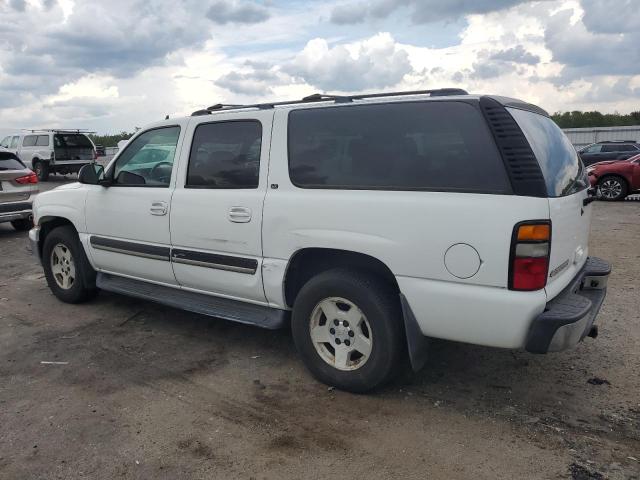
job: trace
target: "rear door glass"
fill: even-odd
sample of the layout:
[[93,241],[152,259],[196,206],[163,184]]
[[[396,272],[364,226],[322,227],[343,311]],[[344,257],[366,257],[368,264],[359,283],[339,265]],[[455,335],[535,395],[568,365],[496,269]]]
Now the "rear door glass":
[[13,170],[21,170],[26,168],[24,164],[19,160],[13,156],[4,154],[0,151],[0,171]]
[[47,135],[39,135],[37,138],[36,142],[36,146],[48,146],[49,144],[49,136]]
[[559,127],[548,117],[528,111],[508,107],[507,109],[519,125],[528,141],[538,161],[544,177],[549,197],[560,197],[575,193],[587,187],[587,182],[585,170],[574,147]]
[[35,146],[37,140],[37,136],[35,135],[29,135],[24,137],[23,144],[21,144],[25,147],[28,147]]
[[503,162],[483,117],[478,109],[468,103],[451,101],[428,101],[344,106],[293,110],[289,115],[289,160],[290,178],[295,185],[304,188],[414,190],[452,191],[487,193],[507,193],[511,192]]

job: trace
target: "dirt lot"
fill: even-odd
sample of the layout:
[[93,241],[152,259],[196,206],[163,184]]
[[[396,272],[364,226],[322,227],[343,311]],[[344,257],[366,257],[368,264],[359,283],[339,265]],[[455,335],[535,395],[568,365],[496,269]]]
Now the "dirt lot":
[[297,358],[288,331],[270,332],[187,313],[103,292],[93,303],[77,306],[62,304],[49,293],[41,270],[25,252],[26,236],[0,224],[0,479],[49,478],[243,478],[414,478],[418,479],[495,478],[640,478],[640,202],[625,202],[617,204],[596,204],[591,253],[613,262],[609,293],[600,317],[600,338],[588,339],[572,352],[542,356],[439,341],[433,344],[429,364],[421,373],[406,376],[376,395],[357,396],[333,390],[312,380]]

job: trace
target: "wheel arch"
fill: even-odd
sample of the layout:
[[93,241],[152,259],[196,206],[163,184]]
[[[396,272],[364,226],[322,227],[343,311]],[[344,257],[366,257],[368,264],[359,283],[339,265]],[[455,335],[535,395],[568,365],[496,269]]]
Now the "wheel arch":
[[381,260],[365,253],[349,250],[315,247],[306,247],[298,250],[291,256],[285,272],[283,286],[286,305],[292,307],[300,290],[313,276],[330,269],[340,267],[347,267],[368,272],[382,279],[390,285],[396,292],[400,292],[399,286],[395,276],[389,267]]
[[78,234],[78,230],[72,221],[64,217],[56,216],[44,216],[39,218],[38,224],[40,227],[40,233],[38,243],[38,247],[40,256],[42,257],[42,253],[43,247],[45,240],[48,235],[52,231],[56,228],[61,226],[65,226],[70,225]]

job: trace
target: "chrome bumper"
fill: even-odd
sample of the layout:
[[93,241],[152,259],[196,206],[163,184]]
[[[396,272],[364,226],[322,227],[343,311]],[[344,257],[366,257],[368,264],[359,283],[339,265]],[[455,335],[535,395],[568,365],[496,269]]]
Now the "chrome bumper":
[[41,258],[39,246],[40,226],[35,226],[30,230],[28,235],[29,237],[29,241],[28,248],[37,260],[40,265],[41,263]]

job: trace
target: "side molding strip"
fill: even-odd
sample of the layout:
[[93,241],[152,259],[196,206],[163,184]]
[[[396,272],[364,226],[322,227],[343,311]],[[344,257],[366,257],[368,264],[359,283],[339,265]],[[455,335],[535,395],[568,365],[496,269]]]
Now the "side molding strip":
[[90,236],[90,242],[92,247],[96,249],[129,255],[164,261],[170,261],[170,248],[150,245],[140,243],[117,240],[96,236]]
[[254,259],[199,252],[180,249],[172,249],[172,262],[177,263],[223,270],[253,275],[257,272],[258,261]]

